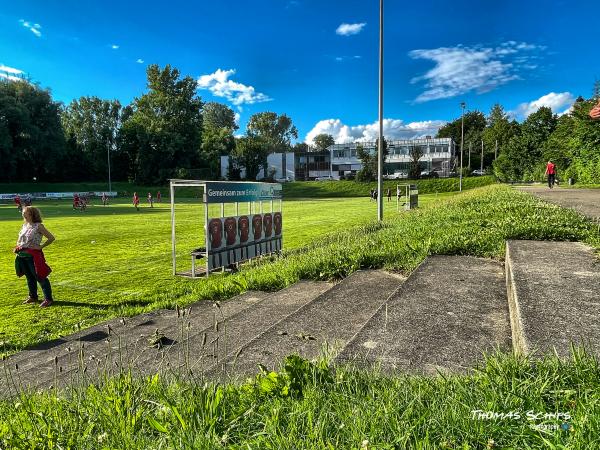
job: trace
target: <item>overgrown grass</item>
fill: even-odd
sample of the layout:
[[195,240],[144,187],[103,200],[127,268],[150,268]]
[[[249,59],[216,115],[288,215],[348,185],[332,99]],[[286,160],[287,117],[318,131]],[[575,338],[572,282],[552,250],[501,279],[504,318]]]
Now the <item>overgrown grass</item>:
[[155,449],[379,449],[556,448],[585,449],[598,448],[600,432],[600,369],[597,359],[577,349],[568,362],[553,357],[534,361],[510,355],[494,354],[469,375],[450,375],[427,378],[415,376],[385,376],[375,371],[355,371],[348,368],[330,368],[326,361],[311,363],[294,356],[287,358],[280,372],[263,373],[241,385],[221,385],[187,382],[158,377],[134,378],[126,374],[94,386],[75,388],[62,395],[52,392],[23,395],[17,399],[0,401],[0,448]]

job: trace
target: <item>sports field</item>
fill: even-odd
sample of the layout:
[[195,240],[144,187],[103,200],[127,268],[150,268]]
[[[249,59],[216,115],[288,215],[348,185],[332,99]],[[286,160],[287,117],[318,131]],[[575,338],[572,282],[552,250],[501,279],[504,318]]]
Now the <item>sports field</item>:
[[[72,331],[78,326],[86,327],[110,317],[133,314],[152,309],[187,304],[206,297],[206,281],[171,276],[170,207],[166,202],[151,208],[143,203],[139,212],[126,200],[121,199],[104,208],[97,199],[85,212],[73,211],[70,201],[41,201],[34,204],[42,210],[45,225],[57,239],[44,253],[53,271],[51,278],[55,300],[54,306],[46,309],[21,303],[27,295],[26,281],[15,276],[13,248],[22,223],[20,215],[13,204],[0,204],[0,338],[0,353],[13,350]],[[363,198],[347,198],[285,201],[283,209],[285,249],[298,248],[327,233],[338,231],[376,219],[376,203]],[[204,245],[203,210],[198,200],[186,199],[177,205],[178,263],[181,268],[190,268],[189,250]],[[453,194],[421,195],[420,204],[425,207]],[[397,216],[395,199],[389,204],[385,198],[386,217]],[[216,275],[211,282],[211,292],[215,292]],[[224,291],[220,297],[229,297]]]

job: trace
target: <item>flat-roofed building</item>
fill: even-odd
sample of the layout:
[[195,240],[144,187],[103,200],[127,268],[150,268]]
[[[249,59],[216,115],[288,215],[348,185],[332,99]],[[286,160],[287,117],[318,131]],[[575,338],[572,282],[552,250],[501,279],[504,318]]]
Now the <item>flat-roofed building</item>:
[[[407,175],[411,165],[411,149],[417,147],[422,153],[419,163],[423,171],[435,171],[441,177],[448,177],[454,168],[456,152],[455,145],[451,138],[427,138],[423,139],[401,140],[388,140],[388,154],[384,166],[384,174],[402,173]],[[355,173],[362,168],[362,163],[357,154],[357,149],[359,145],[372,154],[377,152],[376,142],[355,142],[344,144],[334,144],[328,148],[331,159],[331,169],[333,176],[339,177],[349,173]]]

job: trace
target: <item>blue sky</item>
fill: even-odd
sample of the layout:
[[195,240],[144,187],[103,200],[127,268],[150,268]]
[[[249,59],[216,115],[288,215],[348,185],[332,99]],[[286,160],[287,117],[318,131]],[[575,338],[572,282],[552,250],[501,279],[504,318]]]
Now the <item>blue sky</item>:
[[[378,1],[257,0],[201,1],[101,1],[47,0],[4,2],[0,10],[0,76],[9,77],[22,73],[51,90],[55,98],[66,103],[83,95],[118,99],[124,104],[145,92],[145,69],[148,64],[172,65],[198,80],[202,100],[227,103],[239,114],[240,134],[251,114],[267,110],[288,114],[299,129],[299,140],[304,141],[323,131],[334,135],[338,142],[370,139],[377,134],[378,50]],[[493,104],[500,103],[520,120],[543,104],[560,113],[568,109],[577,96],[591,97],[594,80],[600,79],[600,1],[535,0],[494,2],[440,1],[405,2],[385,0],[385,135],[396,139],[434,134],[439,125],[460,115],[459,103],[465,100],[468,109],[477,109],[487,113]]]

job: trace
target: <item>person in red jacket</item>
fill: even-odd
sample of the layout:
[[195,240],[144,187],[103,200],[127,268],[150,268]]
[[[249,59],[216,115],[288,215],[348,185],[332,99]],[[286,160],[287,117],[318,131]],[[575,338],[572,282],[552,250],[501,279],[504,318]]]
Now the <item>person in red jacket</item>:
[[138,212],[139,210],[139,206],[140,200],[138,195],[137,192],[134,192],[133,200],[133,204],[135,207]]
[[554,163],[551,162],[553,161],[548,161],[546,169],[545,174],[548,178],[548,187],[552,189],[555,182],[556,172],[556,167]]
[[[38,301],[37,283],[39,282],[45,298],[39,307],[49,307],[53,302],[52,291],[48,276],[51,272],[50,268],[46,263],[42,249],[54,242],[55,238],[43,225],[40,210],[34,207],[25,207],[22,214],[24,223],[19,234],[16,246],[13,252],[16,254],[15,265],[16,272],[19,277],[25,275],[27,282],[29,292],[29,296],[23,303],[34,303]],[[44,236],[46,238],[45,242],[41,243]]]
[[156,201],[157,203],[161,203],[161,191],[158,191],[156,195]]

